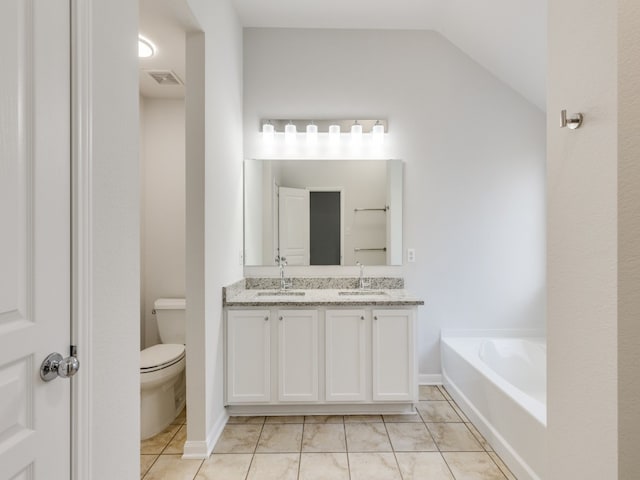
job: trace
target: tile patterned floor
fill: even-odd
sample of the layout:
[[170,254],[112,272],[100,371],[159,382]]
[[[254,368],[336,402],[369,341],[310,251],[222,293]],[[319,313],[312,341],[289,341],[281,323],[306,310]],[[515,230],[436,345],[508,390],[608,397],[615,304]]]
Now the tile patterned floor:
[[148,480],[412,480],[422,479],[439,480],[516,480],[488,443],[464,415],[442,386],[420,386],[420,400],[413,415],[307,416],[271,417],[231,417],[211,456],[206,460],[182,460],[181,454],[186,435],[186,417],[184,412],[165,431],[141,443],[141,479]]

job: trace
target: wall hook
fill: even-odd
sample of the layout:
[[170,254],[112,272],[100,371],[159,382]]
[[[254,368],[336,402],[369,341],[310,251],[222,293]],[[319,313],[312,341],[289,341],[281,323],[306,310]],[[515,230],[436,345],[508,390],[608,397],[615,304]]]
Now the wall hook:
[[561,117],[560,128],[568,127],[570,129],[574,130],[578,128],[582,125],[583,121],[583,115],[580,113],[575,114],[571,117],[567,118],[567,112],[563,109],[561,112]]

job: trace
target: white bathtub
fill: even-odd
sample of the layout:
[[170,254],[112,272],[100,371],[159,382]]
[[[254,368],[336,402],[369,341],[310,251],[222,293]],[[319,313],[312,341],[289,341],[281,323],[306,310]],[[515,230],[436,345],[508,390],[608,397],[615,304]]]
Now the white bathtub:
[[546,406],[546,341],[542,338],[466,337],[442,335],[441,344],[443,383],[454,399],[511,469],[519,480],[539,480],[545,478]]

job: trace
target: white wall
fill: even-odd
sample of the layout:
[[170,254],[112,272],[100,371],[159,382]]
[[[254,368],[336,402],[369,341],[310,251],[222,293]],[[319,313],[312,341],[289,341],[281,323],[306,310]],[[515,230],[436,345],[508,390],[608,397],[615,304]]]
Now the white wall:
[[[640,12],[636,1],[568,0],[549,3],[550,17],[549,31],[548,166],[549,203],[548,208],[548,435],[549,478],[614,479],[640,478],[640,465],[636,456],[640,429],[638,373],[640,263],[639,184],[640,180],[638,129],[640,121],[640,106],[637,87],[640,70]],[[585,125],[574,132],[557,128],[557,116],[562,108],[585,113]]]
[[184,99],[145,98],[142,102],[141,123],[144,155],[141,155],[142,165],[142,224],[143,238],[141,248],[142,279],[141,302],[144,312],[143,317],[144,347],[160,343],[155,315],[152,314],[154,301],[159,298],[185,298],[185,113]]
[[242,31],[230,0],[187,0],[202,33],[187,35],[187,87],[186,112],[187,134],[187,347],[187,407],[189,411],[185,455],[204,457],[210,452],[226,420],[223,398],[223,336],[222,287],[243,277],[240,255],[242,247]]
[[[76,450],[81,466],[78,478],[99,480],[139,478],[139,396],[140,228],[140,204],[138,90],[137,28],[138,5],[128,0],[100,1],[92,0],[88,2],[74,2],[75,42],[81,60],[74,71],[80,80],[73,86],[82,104],[73,106],[83,114],[75,117],[74,140],[79,141],[81,171],[87,180],[78,191],[83,214],[79,242],[82,256],[74,287],[80,289],[81,297],[73,300],[87,309],[81,311],[78,353],[81,365],[77,378],[81,400],[73,409],[83,420]],[[46,471],[37,475],[45,477]]]
[[[405,161],[404,208],[404,246],[416,248],[416,262],[403,267],[407,288],[427,301],[420,311],[420,374],[440,374],[439,337],[440,328],[544,328],[545,229],[544,225],[545,139],[545,114],[433,31],[408,31],[245,29],[245,78],[244,99],[245,157],[250,158],[269,156],[258,131],[260,118],[375,118],[381,116],[389,119],[389,134],[383,151],[368,152],[338,151],[333,155],[344,158],[371,156],[378,158],[397,158]],[[291,268],[292,274],[305,273]]]

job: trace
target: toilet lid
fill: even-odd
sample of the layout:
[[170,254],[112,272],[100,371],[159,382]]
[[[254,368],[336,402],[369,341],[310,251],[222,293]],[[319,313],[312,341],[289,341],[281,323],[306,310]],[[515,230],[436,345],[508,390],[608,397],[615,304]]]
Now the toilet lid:
[[178,344],[158,344],[145,349],[140,352],[140,366],[141,370],[144,370],[161,366],[171,363],[179,359],[184,355],[185,349],[184,345]]

